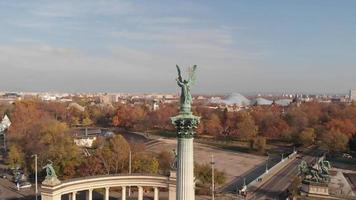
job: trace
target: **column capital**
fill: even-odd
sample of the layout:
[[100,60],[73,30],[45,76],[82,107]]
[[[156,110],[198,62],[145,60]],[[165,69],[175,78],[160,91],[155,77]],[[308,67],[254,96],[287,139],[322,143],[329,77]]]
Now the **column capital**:
[[181,114],[177,116],[171,118],[173,124],[177,130],[177,137],[180,138],[193,138],[195,133],[195,129],[196,129],[200,121],[200,117],[195,116],[191,114],[187,115],[185,114]]

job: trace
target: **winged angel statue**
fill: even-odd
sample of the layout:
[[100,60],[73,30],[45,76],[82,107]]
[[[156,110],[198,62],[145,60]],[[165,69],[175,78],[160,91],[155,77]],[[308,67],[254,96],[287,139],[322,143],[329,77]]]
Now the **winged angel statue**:
[[181,74],[181,70],[179,66],[177,64],[176,66],[178,73],[178,77],[176,80],[179,87],[181,87],[181,93],[180,100],[181,108],[183,108],[182,112],[183,111],[187,111],[184,109],[190,109],[192,101],[192,98],[190,90],[191,85],[193,85],[196,81],[196,70],[197,66],[195,65],[191,68],[189,72],[189,76],[188,80],[183,79]]

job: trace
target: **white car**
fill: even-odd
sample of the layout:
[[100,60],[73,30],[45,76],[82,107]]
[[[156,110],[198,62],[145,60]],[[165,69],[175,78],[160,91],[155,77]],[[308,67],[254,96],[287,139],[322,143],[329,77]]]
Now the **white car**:
[[32,185],[28,182],[24,182],[20,183],[19,189],[20,188],[21,189],[30,188],[31,186]]
[[344,158],[351,159],[352,159],[352,156],[350,154],[344,153],[342,157]]

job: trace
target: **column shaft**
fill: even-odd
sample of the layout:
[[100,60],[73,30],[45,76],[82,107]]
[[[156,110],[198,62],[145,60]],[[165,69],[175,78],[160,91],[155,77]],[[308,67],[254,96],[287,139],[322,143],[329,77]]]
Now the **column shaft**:
[[93,189],[89,189],[88,191],[87,189],[86,196],[86,200],[92,200],[92,193]]
[[122,192],[121,197],[122,195],[122,200],[126,200],[126,186],[122,186]]
[[76,192],[72,192],[70,200],[71,199],[72,200],[76,200]]
[[195,189],[194,178],[194,172],[193,149],[193,138],[178,138],[178,158],[177,181],[177,200],[193,200],[195,199],[195,195],[194,193]]
[[106,187],[105,190],[105,200],[109,200],[109,192],[110,188],[108,187]]
[[138,200],[143,200],[143,187],[139,186],[138,187]]
[[154,200],[159,200],[159,190],[156,186],[154,189]]

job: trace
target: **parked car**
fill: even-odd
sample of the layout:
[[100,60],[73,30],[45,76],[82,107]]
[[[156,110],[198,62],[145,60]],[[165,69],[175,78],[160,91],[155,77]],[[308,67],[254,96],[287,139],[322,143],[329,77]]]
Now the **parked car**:
[[297,158],[298,159],[302,159],[303,157],[303,155],[297,155],[296,159]]
[[20,188],[21,189],[30,188],[32,185],[28,182],[24,182],[20,183],[19,189]]
[[352,156],[350,154],[344,153],[342,156],[343,158],[352,159]]

